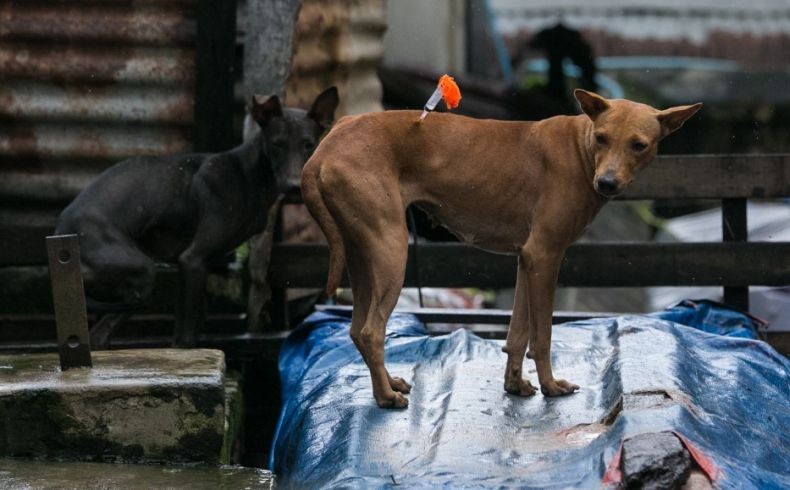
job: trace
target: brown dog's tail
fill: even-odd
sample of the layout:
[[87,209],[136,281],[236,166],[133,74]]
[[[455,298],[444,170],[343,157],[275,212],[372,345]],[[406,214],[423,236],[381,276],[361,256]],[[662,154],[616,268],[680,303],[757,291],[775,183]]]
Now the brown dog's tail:
[[320,172],[320,164],[315,160],[306,165],[302,174],[301,189],[304,202],[310,212],[321,228],[327,239],[329,251],[329,269],[326,290],[327,297],[331,297],[339,287],[345,265],[346,257],[344,243],[338,227],[323,199],[318,184],[318,179]]

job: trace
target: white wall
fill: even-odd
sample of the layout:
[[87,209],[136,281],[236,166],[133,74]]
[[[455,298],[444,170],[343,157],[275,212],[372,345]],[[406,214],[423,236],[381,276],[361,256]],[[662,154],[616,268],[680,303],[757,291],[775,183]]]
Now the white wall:
[[384,63],[391,65],[400,65],[459,73],[465,71],[465,29],[464,0],[387,0],[387,20],[388,28],[384,38]]

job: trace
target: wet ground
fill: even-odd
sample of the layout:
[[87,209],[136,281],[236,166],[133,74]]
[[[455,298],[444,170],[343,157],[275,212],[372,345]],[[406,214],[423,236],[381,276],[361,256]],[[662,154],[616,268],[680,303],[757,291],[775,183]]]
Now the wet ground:
[[239,489],[273,489],[274,481],[273,475],[268,471],[259,469],[229,466],[217,467],[187,466],[165,466],[89,463],[69,463],[0,459],[0,486],[3,490],[42,489],[77,490],[111,489],[122,488],[131,490],[142,489],[188,489],[192,490]]

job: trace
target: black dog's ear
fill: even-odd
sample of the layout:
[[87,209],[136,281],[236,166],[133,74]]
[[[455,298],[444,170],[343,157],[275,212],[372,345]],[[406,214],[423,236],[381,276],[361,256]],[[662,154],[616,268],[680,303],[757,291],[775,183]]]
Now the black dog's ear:
[[590,119],[595,120],[598,116],[609,108],[609,104],[606,99],[595,93],[579,89],[574,90],[574,96],[579,103],[582,110]]
[[687,120],[697,112],[702,107],[703,103],[697,103],[692,105],[673,107],[659,112],[657,117],[662,127],[662,137],[666,136],[680,128],[684,123]]
[[252,117],[261,127],[265,127],[274,117],[282,117],[283,113],[279,98],[275,95],[259,95],[257,94],[252,96],[250,111]]
[[308,116],[313,119],[316,123],[324,129],[328,129],[332,124],[334,120],[334,114],[339,102],[339,97],[337,88],[332,86],[318,95],[308,113]]

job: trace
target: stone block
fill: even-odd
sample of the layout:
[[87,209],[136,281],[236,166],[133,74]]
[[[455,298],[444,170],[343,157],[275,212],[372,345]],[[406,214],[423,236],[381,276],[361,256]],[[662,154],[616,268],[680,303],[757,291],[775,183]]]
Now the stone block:
[[12,456],[122,462],[203,462],[213,464],[219,462],[225,429],[225,365],[223,352],[215,350],[142,349],[93,352],[93,367],[61,371],[57,354],[0,355],[0,456]]

